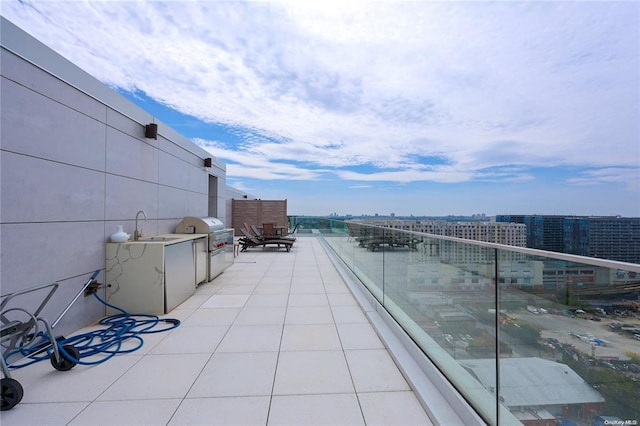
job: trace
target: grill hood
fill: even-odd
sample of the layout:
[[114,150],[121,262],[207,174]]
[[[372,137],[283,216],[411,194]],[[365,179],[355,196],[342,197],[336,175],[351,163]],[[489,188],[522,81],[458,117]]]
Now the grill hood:
[[186,217],[176,226],[176,233],[187,233],[207,234],[224,229],[224,224],[218,218],[212,217]]

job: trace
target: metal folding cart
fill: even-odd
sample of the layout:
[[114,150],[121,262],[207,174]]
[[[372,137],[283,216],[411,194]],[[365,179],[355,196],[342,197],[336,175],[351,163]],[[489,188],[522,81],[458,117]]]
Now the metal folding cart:
[[[10,360],[19,360],[49,357],[52,365],[56,370],[63,371],[69,370],[75,366],[80,357],[79,351],[72,345],[60,345],[56,339],[53,330],[55,326],[78,298],[91,284],[95,285],[95,279],[100,271],[97,270],[76,296],[67,306],[56,320],[52,323],[41,317],[41,312],[59,287],[59,283],[54,283],[42,285],[0,296],[0,344],[2,351],[0,358],[0,366],[4,376],[1,380],[1,411],[9,410],[18,404],[22,399],[24,391],[21,384],[10,376]],[[39,293],[44,294],[44,299],[33,313],[21,307],[11,307],[10,302],[18,297],[33,293]]]

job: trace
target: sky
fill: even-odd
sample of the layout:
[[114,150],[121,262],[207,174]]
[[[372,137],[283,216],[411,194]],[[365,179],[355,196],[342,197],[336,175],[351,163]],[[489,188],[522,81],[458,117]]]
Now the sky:
[[459,1],[227,1],[0,1],[0,14],[31,35],[214,155],[227,165],[227,184],[260,199],[287,199],[289,215],[363,214],[433,216],[478,214],[544,214],[640,216],[640,2],[634,1]]

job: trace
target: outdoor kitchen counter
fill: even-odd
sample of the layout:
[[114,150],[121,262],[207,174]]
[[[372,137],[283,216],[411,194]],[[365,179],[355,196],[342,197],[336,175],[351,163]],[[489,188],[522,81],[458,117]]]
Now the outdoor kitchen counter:
[[[156,315],[168,313],[196,292],[199,252],[205,255],[207,243],[207,234],[164,234],[151,237],[144,237],[137,241],[127,241],[119,243],[110,242],[106,244],[106,298],[107,302],[122,309],[131,314],[152,314]],[[108,306],[106,314],[113,314],[118,312]]]
[[150,236],[144,236],[136,241],[132,239],[117,244],[158,244],[169,245],[197,239],[204,238],[208,236],[208,234],[178,234],[173,233],[169,234],[165,234]]

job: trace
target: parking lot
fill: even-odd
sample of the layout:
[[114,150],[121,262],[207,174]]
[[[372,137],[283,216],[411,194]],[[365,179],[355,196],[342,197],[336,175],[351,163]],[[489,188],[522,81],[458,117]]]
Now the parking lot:
[[[529,324],[540,326],[543,330],[540,335],[544,338],[553,338],[562,343],[572,344],[580,352],[602,358],[616,358],[625,357],[625,353],[632,352],[640,355],[640,341],[634,339],[628,332],[611,332],[608,325],[615,321],[603,317],[600,322],[578,317],[571,318],[565,316],[549,314],[534,314],[527,311],[512,315],[513,317]],[[627,325],[640,327],[640,321],[628,321]],[[589,339],[598,339],[604,341],[604,345],[598,345]],[[576,336],[583,336],[585,339]]]

